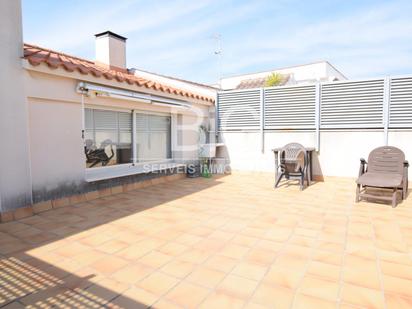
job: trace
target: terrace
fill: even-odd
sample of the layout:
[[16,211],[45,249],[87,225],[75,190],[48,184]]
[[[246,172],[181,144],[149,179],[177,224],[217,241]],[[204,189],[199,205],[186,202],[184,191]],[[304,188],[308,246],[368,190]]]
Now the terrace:
[[300,193],[298,186],[291,185],[272,190],[273,175],[268,173],[237,173],[210,179],[200,178],[191,179],[187,178],[121,193],[43,212],[31,217],[0,225],[0,308],[44,308],[48,307],[65,308],[147,308],[265,308],[411,308],[412,302],[412,200],[408,199],[393,209],[390,205],[369,203],[354,204],[355,184],[352,178],[326,178],[324,182],[317,182]]

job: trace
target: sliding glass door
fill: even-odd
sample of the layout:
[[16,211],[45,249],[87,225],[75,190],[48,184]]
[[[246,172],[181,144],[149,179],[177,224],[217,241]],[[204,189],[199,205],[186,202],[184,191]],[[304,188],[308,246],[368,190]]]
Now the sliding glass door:
[[167,159],[171,159],[171,116],[137,113],[136,113],[136,129],[135,133],[136,151],[136,162],[142,162],[161,161]]
[[128,163],[132,163],[132,114],[127,112],[121,112],[105,110],[91,109],[85,109],[85,143],[86,167],[93,167],[107,166]]
[[[134,118],[132,112],[124,112],[96,109],[85,109],[85,142],[84,149],[86,157],[86,167],[97,167],[115,165],[129,163],[140,163],[160,161],[172,158],[171,153],[171,116],[166,114],[152,114],[136,112]],[[136,147],[132,147],[134,142]]]

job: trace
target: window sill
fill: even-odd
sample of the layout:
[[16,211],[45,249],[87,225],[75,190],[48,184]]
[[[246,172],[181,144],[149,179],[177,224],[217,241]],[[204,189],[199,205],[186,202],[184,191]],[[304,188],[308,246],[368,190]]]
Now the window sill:
[[157,172],[165,170],[172,170],[181,167],[185,167],[185,164],[177,163],[169,161],[165,161],[161,162],[143,163],[137,165],[129,164],[125,164],[107,167],[97,168],[92,168],[86,169],[85,174],[85,178],[86,182],[93,182],[111,179],[130,176],[134,175]]

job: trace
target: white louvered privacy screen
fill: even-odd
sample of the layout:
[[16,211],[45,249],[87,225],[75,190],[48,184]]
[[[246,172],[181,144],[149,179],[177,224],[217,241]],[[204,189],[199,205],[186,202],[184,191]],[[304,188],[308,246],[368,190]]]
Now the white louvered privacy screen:
[[259,129],[260,125],[261,92],[258,88],[257,90],[250,90],[236,91],[222,92],[218,93],[218,103],[219,127],[223,129],[233,130],[252,129]]
[[391,79],[390,86],[390,98],[389,121],[389,127],[394,128],[412,128],[412,77],[407,78],[395,78]]
[[281,129],[355,129],[412,128],[412,77],[394,77],[375,79],[324,83],[313,85],[272,87],[268,88],[219,92],[217,97],[218,115],[218,125],[220,131],[270,130]]
[[321,108],[320,127],[323,128],[376,128],[383,127],[383,115],[384,81],[383,79],[375,80],[351,82],[344,82],[325,84],[321,85]]
[[289,128],[314,128],[316,115],[315,112],[315,97],[316,89],[314,85],[309,86],[295,87],[268,88],[264,90],[264,109],[265,113],[264,118],[264,129]]

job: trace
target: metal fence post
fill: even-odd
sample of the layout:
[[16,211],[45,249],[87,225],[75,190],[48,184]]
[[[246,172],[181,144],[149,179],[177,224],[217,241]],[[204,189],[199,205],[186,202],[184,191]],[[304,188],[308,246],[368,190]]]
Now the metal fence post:
[[216,143],[218,142],[219,132],[219,98],[219,92],[216,92],[215,101],[215,139]]
[[261,153],[263,154],[265,149],[264,134],[264,101],[265,101],[264,97],[265,93],[264,88],[261,88],[260,91],[260,126],[261,144]]
[[315,123],[316,145],[315,147],[317,152],[319,152],[320,148],[320,123],[321,117],[320,113],[321,97],[321,84],[319,83],[316,84],[315,97]]
[[132,162],[134,166],[137,162],[137,138],[136,133],[137,129],[136,120],[136,114],[135,110],[132,110],[132,131],[133,129],[132,136],[132,158]]
[[383,106],[383,115],[384,135],[384,143],[387,147],[388,143],[388,129],[389,125],[390,105],[390,77],[385,77],[384,81],[384,85]]

